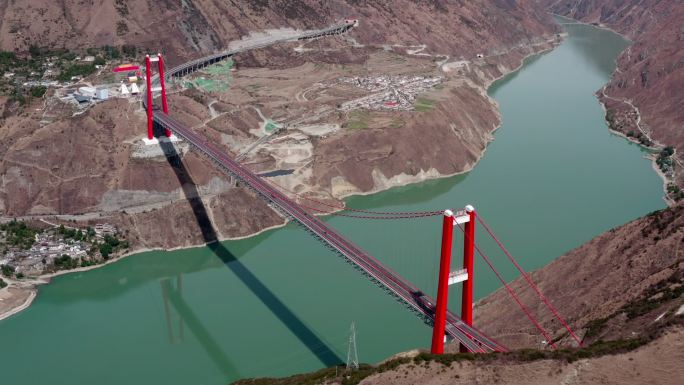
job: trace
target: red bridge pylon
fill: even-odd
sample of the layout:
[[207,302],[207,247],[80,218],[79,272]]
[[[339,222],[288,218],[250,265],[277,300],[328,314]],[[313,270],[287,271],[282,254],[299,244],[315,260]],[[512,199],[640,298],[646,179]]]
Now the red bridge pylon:
[[[443,354],[444,350],[447,306],[448,300],[448,286],[458,283],[463,282],[461,318],[467,325],[472,326],[473,286],[474,248],[475,224],[476,212],[472,206],[468,205],[464,211],[455,214],[450,210],[444,211],[439,278],[434,320],[431,354]],[[451,262],[454,224],[461,224],[465,223],[464,250],[464,260],[463,269],[452,271],[450,266]],[[460,350],[468,352],[463,345]]]
[[[146,78],[147,112],[148,133],[147,138],[147,142],[153,142],[154,140],[153,101],[153,92],[161,92],[162,108],[164,113],[168,114],[168,108],[165,84],[164,71],[164,64],[162,56],[159,52],[156,56],[146,55]],[[158,66],[159,86],[153,87],[152,80],[153,77],[151,67],[151,62],[157,62]],[[172,134],[170,130],[166,127],[165,132],[166,137],[171,138]]]

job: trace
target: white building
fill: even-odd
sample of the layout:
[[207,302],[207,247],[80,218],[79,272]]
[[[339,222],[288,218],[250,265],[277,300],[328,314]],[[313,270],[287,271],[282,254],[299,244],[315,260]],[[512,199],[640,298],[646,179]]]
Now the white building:
[[96,95],[97,89],[94,87],[78,87],[80,88],[78,90],[80,94],[86,96],[93,97]]
[[64,250],[64,247],[66,247],[62,244],[58,244],[60,245],[51,246],[49,247],[49,251],[60,251]]
[[109,96],[108,89],[109,88],[103,87],[99,87],[101,88],[97,88],[96,91],[95,97],[98,99],[103,100],[107,100]]
[[98,224],[94,226],[94,230],[97,236],[101,238],[105,236],[106,235],[114,235],[117,233],[116,229],[113,225],[105,223],[103,224]]

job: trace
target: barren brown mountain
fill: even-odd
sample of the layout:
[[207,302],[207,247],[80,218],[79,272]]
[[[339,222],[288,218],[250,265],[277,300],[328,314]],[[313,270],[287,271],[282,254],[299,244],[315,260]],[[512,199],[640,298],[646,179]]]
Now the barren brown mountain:
[[432,50],[447,53],[463,54],[469,50],[505,49],[516,44],[528,42],[550,30],[549,18],[532,0],[414,1],[371,2],[348,0],[318,1],[308,0],[234,1],[212,0],[161,1],[145,0],[99,0],[91,1],[69,0],[56,1],[42,0],[0,0],[0,49],[25,50],[32,44],[54,47],[81,48],[85,46],[135,44],[188,58],[196,56],[197,51],[206,52],[226,47],[227,43],[251,32],[272,28],[288,27],[306,29],[319,28],[346,17],[355,17],[363,20],[364,26],[354,36],[361,44],[425,44]]

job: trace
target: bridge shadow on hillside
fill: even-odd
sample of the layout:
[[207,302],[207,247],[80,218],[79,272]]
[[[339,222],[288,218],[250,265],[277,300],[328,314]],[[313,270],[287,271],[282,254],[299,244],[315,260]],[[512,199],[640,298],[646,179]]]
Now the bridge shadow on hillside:
[[166,155],[167,161],[174,171],[186,198],[191,207],[204,240],[207,246],[244,285],[251,290],[288,329],[326,366],[332,366],[342,363],[342,359],[333,351],[265,285],[227,248],[220,242],[206,209],[199,195],[197,187],[184,164],[174,145],[168,141],[160,140],[160,145]]

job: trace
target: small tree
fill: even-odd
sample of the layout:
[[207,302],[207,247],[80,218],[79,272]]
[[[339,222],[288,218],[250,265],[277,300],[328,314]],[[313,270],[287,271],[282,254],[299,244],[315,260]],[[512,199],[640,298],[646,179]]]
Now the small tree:
[[77,57],[76,53],[67,51],[63,51],[60,55],[61,58],[67,61],[73,61]]
[[107,45],[103,46],[103,50],[107,58],[114,59],[116,59],[120,57],[120,52],[118,48]]
[[136,46],[132,45],[123,45],[122,47],[122,51],[124,55],[128,57],[133,58],[137,55],[138,51]]
[[32,87],[30,92],[32,97],[39,98],[43,97],[47,90],[47,87],[43,86],[35,86],[37,87]]
[[39,46],[35,45],[30,45],[29,48],[29,52],[32,57],[38,57],[42,55],[42,50]]
[[103,243],[99,248],[100,253],[104,259],[108,259],[113,250],[113,247],[108,243]]
[[54,262],[55,266],[59,269],[70,269],[74,268],[78,266],[78,262],[77,260],[70,257],[69,255],[63,254],[62,256],[58,257],[55,258]]
[[118,239],[118,238],[115,237],[110,235],[105,235],[104,240],[104,242],[110,245],[114,248],[116,248],[119,244],[120,243]]
[[7,277],[11,277],[13,274],[15,270],[16,269],[12,266],[8,265],[2,265],[1,264],[0,269],[3,275]]

